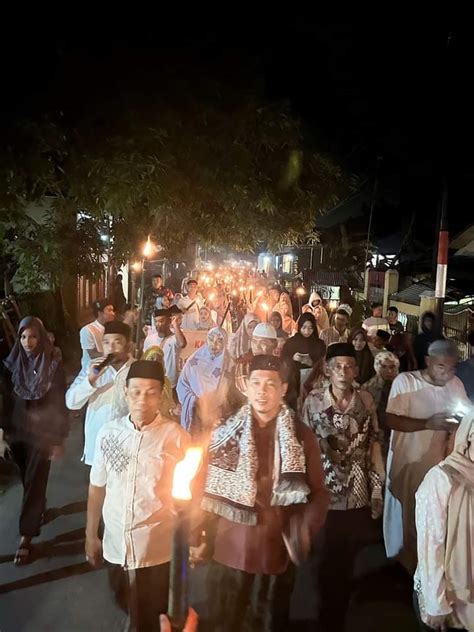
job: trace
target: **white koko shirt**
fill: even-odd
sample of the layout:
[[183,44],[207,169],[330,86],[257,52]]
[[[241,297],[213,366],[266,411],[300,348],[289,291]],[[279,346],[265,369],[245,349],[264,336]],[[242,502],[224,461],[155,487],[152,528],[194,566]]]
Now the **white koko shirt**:
[[106,560],[129,569],[134,569],[162,564],[170,561],[174,518],[171,494],[172,480],[175,464],[183,458],[190,441],[189,435],[179,424],[158,415],[152,423],[141,430],[136,429],[128,416],[108,422],[99,432],[93,465],[90,476],[90,484],[99,487],[105,487],[105,499],[103,509],[103,516],[105,528],[103,542],[103,555]]
[[71,410],[78,410],[88,404],[86,412],[84,428],[84,449],[82,460],[88,465],[92,465],[94,457],[97,435],[101,427],[111,419],[121,417],[129,413],[124,390],[126,379],[130,366],[134,362],[134,358],[130,358],[118,371],[109,365],[92,387],[88,379],[89,367],[82,369],[66,393],[66,407]]

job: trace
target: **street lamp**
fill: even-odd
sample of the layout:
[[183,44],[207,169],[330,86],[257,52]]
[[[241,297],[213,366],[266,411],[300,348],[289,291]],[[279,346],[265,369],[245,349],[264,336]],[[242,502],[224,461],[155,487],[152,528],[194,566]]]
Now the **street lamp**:
[[141,262],[141,277],[140,296],[139,313],[137,326],[135,355],[138,358],[140,354],[140,337],[144,322],[143,314],[144,308],[145,273],[145,263],[147,258],[151,257],[156,250],[156,246],[151,241],[149,235],[141,253],[143,254]]

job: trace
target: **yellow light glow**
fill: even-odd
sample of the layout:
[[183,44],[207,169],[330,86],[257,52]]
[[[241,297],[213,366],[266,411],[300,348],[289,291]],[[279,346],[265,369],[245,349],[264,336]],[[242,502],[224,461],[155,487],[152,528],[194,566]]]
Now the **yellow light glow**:
[[257,296],[259,297],[262,296],[263,292],[262,290],[261,290],[257,292]]
[[305,294],[305,289],[301,287],[299,287],[298,289],[297,287],[296,293],[301,296]]
[[151,242],[150,237],[149,235],[148,238],[143,250],[143,253],[144,257],[148,258],[149,257],[154,253],[156,249],[155,245]]
[[240,286],[239,290],[241,291],[239,292],[244,292],[246,288],[244,286]]
[[252,285],[251,286],[250,284],[249,289],[251,292],[254,288],[254,286]]
[[262,309],[267,312],[269,311],[269,305],[265,303],[262,303]]
[[136,272],[140,272],[142,267],[140,262],[134,262],[131,267]]
[[184,459],[177,463],[174,472],[172,490],[172,497],[177,500],[189,501],[192,497],[190,486],[198,471],[201,463],[202,455],[202,448],[198,447],[187,448]]
[[237,291],[235,290],[233,290],[232,293],[233,296],[237,296]]
[[338,302],[334,300],[330,300],[332,301],[329,301],[329,306],[330,310],[335,310],[337,308]]

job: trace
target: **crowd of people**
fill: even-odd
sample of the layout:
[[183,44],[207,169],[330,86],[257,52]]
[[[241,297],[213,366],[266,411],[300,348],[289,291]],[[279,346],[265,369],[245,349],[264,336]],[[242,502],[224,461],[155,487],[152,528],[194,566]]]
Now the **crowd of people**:
[[[141,319],[121,301],[118,314],[112,299],[97,300],[93,305],[95,320],[80,330],[81,370],[68,387],[60,356],[39,318],[22,319],[13,349],[3,363],[4,397],[3,440],[19,466],[24,489],[20,518],[20,539],[14,563],[27,564],[46,510],[46,490],[51,460],[60,457],[69,431],[69,410],[85,409],[83,463],[89,482],[85,552],[92,566],[107,564],[121,603],[129,611],[132,630],[152,630],[167,609],[172,535],[175,516],[171,494],[172,470],[191,444],[203,446],[205,456],[194,486],[190,556],[193,564],[208,562],[207,583],[213,631],[287,630],[296,566],[309,559],[315,590],[319,596],[319,623],[323,631],[343,631],[356,559],[363,547],[383,537],[387,553],[413,577],[415,604],[423,630],[474,629],[474,503],[474,357],[459,364],[455,342],[436,335],[435,315],[427,312],[413,341],[392,306],[384,317],[381,304],[373,304],[371,317],[354,323],[352,306],[341,303],[330,315],[319,293],[291,295],[252,272],[221,270],[184,279],[182,292],[174,294],[156,274],[144,299],[143,337],[136,329]],[[202,331],[206,342],[189,356],[181,370],[179,358],[191,331]],[[470,350],[474,352],[474,332],[469,333]]]

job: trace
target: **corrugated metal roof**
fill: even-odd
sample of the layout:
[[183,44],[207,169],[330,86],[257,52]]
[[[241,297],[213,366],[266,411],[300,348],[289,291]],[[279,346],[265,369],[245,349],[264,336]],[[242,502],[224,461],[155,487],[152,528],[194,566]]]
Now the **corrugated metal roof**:
[[[404,289],[390,296],[391,300],[414,305],[420,305],[422,295],[430,296],[434,296],[434,284],[429,282],[420,282],[411,285]],[[449,295],[455,292],[452,288],[447,287],[447,297],[452,299],[453,297]]]

